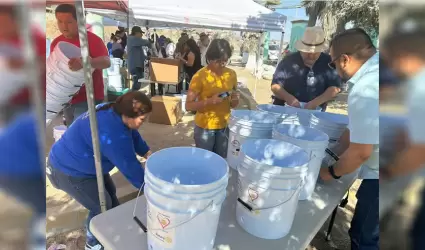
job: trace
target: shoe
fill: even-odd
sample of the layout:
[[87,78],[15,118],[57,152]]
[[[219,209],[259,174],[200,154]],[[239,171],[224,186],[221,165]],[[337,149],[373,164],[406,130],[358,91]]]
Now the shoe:
[[90,246],[90,245],[86,243],[85,248],[85,250],[104,250],[103,246],[99,244],[92,246]]

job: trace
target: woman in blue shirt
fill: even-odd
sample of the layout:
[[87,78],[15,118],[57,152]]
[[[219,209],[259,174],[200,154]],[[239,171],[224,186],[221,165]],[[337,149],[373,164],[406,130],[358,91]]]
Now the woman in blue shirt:
[[[102,168],[104,178],[106,205],[108,209],[118,206],[119,204],[116,194],[116,189],[109,172],[116,166],[129,181],[138,189],[142,186],[144,179],[144,169],[136,157],[136,154],[146,158],[151,154],[150,148],[137,131],[152,110],[152,103],[146,95],[140,92],[129,92],[117,98],[116,102],[98,105],[96,113],[97,118]],[[62,190],[67,193],[90,211],[87,220],[87,234],[86,249],[97,249],[101,247],[98,241],[91,233],[88,226],[91,219],[101,212],[100,208],[93,149],[89,117],[87,111],[77,118],[58,141],[53,145],[49,155],[49,160],[47,168],[47,175],[54,187]]]

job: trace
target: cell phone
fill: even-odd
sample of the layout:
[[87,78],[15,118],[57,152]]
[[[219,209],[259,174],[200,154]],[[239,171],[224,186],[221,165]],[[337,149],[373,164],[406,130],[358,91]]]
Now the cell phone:
[[230,93],[228,92],[224,92],[220,94],[219,97],[221,98],[225,98],[230,96]]

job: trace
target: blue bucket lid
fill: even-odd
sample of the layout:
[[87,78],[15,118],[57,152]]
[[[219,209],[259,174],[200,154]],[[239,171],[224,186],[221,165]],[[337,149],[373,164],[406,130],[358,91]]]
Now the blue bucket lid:
[[267,165],[271,167],[291,168],[300,167],[305,165],[310,161],[309,156],[305,150],[293,144],[286,142],[277,140],[269,139],[260,139],[256,140],[249,140],[244,143],[241,148],[242,153],[247,157],[256,162],[262,165]]
[[288,124],[280,124],[275,126],[274,130],[279,134],[283,134],[290,137],[301,140],[319,142],[323,141],[326,142],[330,139],[329,138],[327,134],[317,129],[312,128],[300,125]]
[[242,110],[232,110],[231,115],[233,117],[239,120],[250,123],[261,123],[272,124],[276,123],[276,117],[273,115],[262,111]]
[[322,112],[317,112],[312,115],[312,119],[316,118],[320,120],[324,120],[330,122],[341,125],[348,125],[349,121],[349,120],[347,115],[338,114],[334,113]]

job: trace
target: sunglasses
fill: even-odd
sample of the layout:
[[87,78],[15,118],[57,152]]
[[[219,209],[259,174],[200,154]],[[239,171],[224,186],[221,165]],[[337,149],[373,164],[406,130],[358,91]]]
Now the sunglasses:
[[346,53],[343,53],[341,54],[334,59],[329,63],[328,64],[328,65],[330,68],[335,70],[336,68],[335,62],[343,55]]

